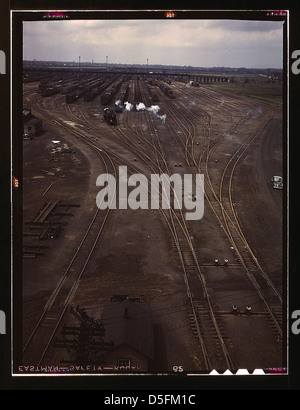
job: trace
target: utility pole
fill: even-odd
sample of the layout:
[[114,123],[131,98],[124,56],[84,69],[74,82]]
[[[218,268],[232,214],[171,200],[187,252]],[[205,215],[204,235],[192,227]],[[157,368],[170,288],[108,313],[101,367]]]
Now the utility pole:
[[[63,363],[83,365],[92,364],[100,364],[101,360],[101,356],[104,352],[113,350],[114,344],[112,341],[108,343],[104,341],[105,331],[103,324],[100,320],[96,320],[88,316],[84,309],[80,309],[78,305],[75,309],[71,308],[70,313],[80,322],[79,326],[64,326],[62,330],[63,339],[56,338],[54,345],[55,347],[68,349],[68,351],[73,350],[75,354],[73,359],[62,360]],[[67,336],[73,336],[72,338],[68,338]]]
[[79,55],[79,68],[80,66],[80,61],[81,57]]

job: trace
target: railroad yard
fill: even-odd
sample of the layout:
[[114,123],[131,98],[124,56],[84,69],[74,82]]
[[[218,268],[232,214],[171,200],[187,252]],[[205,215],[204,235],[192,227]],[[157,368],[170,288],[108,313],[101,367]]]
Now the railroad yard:
[[[42,120],[43,130],[39,135],[23,140],[23,243],[22,366],[33,366],[38,373],[43,366],[55,366],[70,372],[70,366],[83,366],[79,372],[86,372],[89,365],[96,372],[119,372],[123,370],[105,367],[107,351],[112,353],[117,342],[109,328],[129,318],[133,307],[138,314],[139,322],[125,339],[138,338],[130,345],[149,360],[146,368],[134,367],[134,360],[130,358],[131,368],[127,372],[162,373],[183,371],[189,373],[209,373],[215,368],[218,372],[286,367],[285,310],[284,189],[273,189],[272,176],[284,176],[283,92],[281,84],[258,82],[244,85],[224,82],[189,82],[182,78],[159,75],[135,74],[64,73],[53,70],[50,80],[43,72],[39,79],[31,72],[23,86],[23,107]],[[96,197],[101,188],[95,184],[99,174],[109,173],[117,178],[119,166],[127,166],[128,174],[143,174],[150,180],[151,174],[204,174],[204,216],[198,220],[187,220],[181,209],[99,209],[96,204]],[[124,317],[115,317],[117,304],[125,304]],[[105,309],[113,304],[111,319],[105,321]],[[146,322],[148,339],[144,342]]]

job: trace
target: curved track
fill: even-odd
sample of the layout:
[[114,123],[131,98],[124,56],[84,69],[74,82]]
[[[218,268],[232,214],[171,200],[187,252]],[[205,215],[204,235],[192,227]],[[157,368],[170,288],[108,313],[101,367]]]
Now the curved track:
[[[163,109],[167,116],[166,126],[184,157],[188,171],[193,174],[204,173],[204,195],[218,222],[222,227],[253,287],[266,307],[267,312],[275,326],[278,334],[282,338],[282,326],[278,306],[282,306],[282,296],[261,266],[249,244],[239,222],[233,202],[233,176],[242,157],[261,134],[272,116],[271,110],[265,106],[265,113],[257,127],[246,136],[241,144],[231,152],[231,156],[225,166],[218,187],[218,193],[211,179],[209,167],[211,156],[222,142],[225,134],[240,129],[248,121],[248,114],[243,115],[218,137],[212,138],[213,115],[202,108],[192,112],[181,101],[171,100],[161,92],[160,97]],[[39,96],[34,96],[31,101],[32,107],[53,125],[59,127],[80,138],[97,152],[107,172],[116,175],[116,162],[122,165],[127,165],[130,173],[138,172],[141,165],[150,172],[171,175],[172,171],[157,128],[157,119],[148,111],[141,112],[137,119],[132,124],[130,112],[123,112],[121,123],[111,131],[110,138],[121,144],[140,160],[140,164],[127,162],[117,154],[101,147],[101,138],[91,136],[93,131],[99,132],[99,121],[95,121],[81,105],[71,107],[63,103],[64,115],[78,124],[83,125],[89,132],[81,132],[62,121],[55,118],[55,110],[62,110],[60,97],[44,99],[38,106]],[[206,282],[198,260],[197,252],[192,241],[189,227],[182,210],[171,208],[167,210],[160,207],[159,210],[172,236],[181,265],[187,294],[191,309],[191,326],[195,327],[202,353],[205,370],[236,368],[225,341]],[[81,242],[68,267],[54,289],[31,335],[25,344],[23,351],[25,362],[27,352],[39,351],[39,364],[41,364],[76,290],[81,277],[97,243],[109,214],[109,207],[104,217],[96,210],[89,226]],[[212,92],[202,93],[193,92],[193,98],[199,105],[205,98],[222,105],[222,100]],[[239,103],[226,103],[227,116],[233,109],[244,110]],[[149,95],[141,83],[140,94],[146,105],[150,104]],[[80,255],[84,242],[90,250],[87,256]],[[75,268],[76,260],[81,260],[81,265]],[[188,97],[190,91],[186,89],[182,93]]]

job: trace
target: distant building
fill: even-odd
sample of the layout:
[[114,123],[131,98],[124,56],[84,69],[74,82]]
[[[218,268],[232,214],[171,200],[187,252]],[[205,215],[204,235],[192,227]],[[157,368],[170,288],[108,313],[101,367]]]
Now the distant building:
[[35,136],[39,135],[42,131],[42,121],[41,119],[36,117],[31,113],[31,109],[27,108],[23,108],[23,133],[25,134],[29,134],[33,136]]
[[134,302],[126,300],[121,302],[109,302],[104,305],[101,319],[105,329],[105,339],[108,341],[112,340],[114,343],[114,350],[106,353],[102,356],[103,360],[103,366],[112,367],[116,367],[121,371],[149,371],[154,357],[153,326],[151,316],[150,305],[145,302]]

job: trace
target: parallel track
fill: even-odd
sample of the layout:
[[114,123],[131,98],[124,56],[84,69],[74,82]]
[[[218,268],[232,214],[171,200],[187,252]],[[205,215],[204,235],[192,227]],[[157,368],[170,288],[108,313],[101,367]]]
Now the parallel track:
[[[24,363],[29,357],[29,362],[33,364],[33,360],[37,360],[36,365],[41,365],[60,324],[61,324],[67,309],[75,293],[81,279],[92,256],[109,216],[110,208],[107,208],[105,214],[101,213],[99,208],[96,208],[84,235],[71,260],[45,305],[41,315],[23,348],[23,357]],[[112,173],[116,176],[116,169],[114,164],[106,153],[100,149],[94,146],[95,151],[100,158],[104,166],[107,173]],[[53,118],[47,114],[43,113],[51,123],[53,123]],[[60,122],[56,121],[56,124],[63,128],[68,129]],[[78,136],[79,133],[72,131]],[[36,111],[39,108],[35,106]]]
[[[219,222],[223,220],[222,226],[251,282],[266,307],[268,313],[275,324],[278,334],[282,337],[282,332],[278,307],[282,302],[281,296],[260,265],[249,245],[238,221],[232,200],[232,183],[235,170],[241,158],[263,131],[271,116],[267,116],[232,155],[223,172],[219,188],[219,195],[217,195],[211,181],[208,167],[210,155],[222,140],[223,136],[211,141],[211,133],[212,115],[202,109],[201,119],[192,114],[175,100],[171,101],[161,93],[162,102],[169,118],[168,125],[176,142],[184,155],[191,173],[201,173],[202,162],[204,161],[205,187],[205,197]],[[188,225],[181,210],[171,208],[169,211],[159,209],[168,226],[175,244],[182,267],[183,275],[192,312],[191,322],[195,326],[206,369],[220,368],[234,369],[234,365],[223,337],[206,284],[205,278],[200,268],[197,255],[190,237]],[[143,112],[143,119],[147,125],[147,137],[141,128],[133,127],[125,113],[123,127],[118,125],[112,133],[112,137],[134,152],[152,172],[171,174],[154,120],[149,112]],[[35,346],[34,341],[39,331],[47,341],[45,349],[40,356],[41,363],[68,306],[75,292],[86,265],[100,236],[109,212],[108,208],[107,214],[87,260],[77,279],[67,275],[68,271],[76,257],[76,253],[67,270],[57,285],[46,305],[42,315],[24,348],[24,353]],[[97,151],[106,167],[105,155],[116,175],[115,160],[121,164],[122,159],[115,153],[101,150],[97,141],[57,120],[33,103],[33,107],[47,118],[49,122],[65,129],[79,137]],[[71,118],[95,131],[99,131],[97,125],[84,114],[82,110],[77,115],[65,104],[66,114]],[[204,134],[208,142],[200,148],[195,148],[196,135],[195,122],[202,124]],[[268,302],[269,294],[265,293],[265,288],[279,299],[273,307]],[[55,302],[60,299],[64,301],[58,312]],[[131,172],[140,172],[133,164],[128,164]],[[142,97],[146,103],[149,99],[141,86]],[[97,210],[90,226],[94,223],[98,214]],[[244,123],[242,122],[232,125],[236,128]],[[90,228],[89,227],[82,241],[84,241]],[[39,330],[47,327],[47,332]],[[67,282],[71,282],[68,288],[66,289]],[[181,137],[177,132],[181,129]],[[197,151],[199,158],[195,157]],[[184,109],[185,115],[181,116]],[[246,115],[244,121],[248,120]]]
[[[266,105],[267,114],[263,118],[257,128],[249,135],[238,149],[233,153],[225,167],[221,179],[219,189],[219,197],[216,193],[211,181],[208,169],[209,158],[213,150],[219,145],[223,138],[223,135],[207,145],[205,149],[206,156],[204,174],[205,172],[205,196],[219,222],[224,221],[223,228],[243,267],[253,286],[257,292],[274,324],[279,338],[282,338],[282,298],[279,291],[263,269],[246,239],[238,220],[232,198],[232,191],[234,171],[242,157],[257,139],[263,131],[272,117],[272,113],[268,105]],[[188,163],[192,160],[198,172],[201,172],[200,164],[195,157],[192,150],[187,154],[185,144],[182,140],[182,152],[184,152]],[[190,132],[184,124],[181,128],[186,131],[185,138],[190,138]],[[237,126],[243,125],[243,121],[233,126],[235,130]],[[199,159],[204,159],[204,151]],[[169,103],[175,106],[177,105],[173,101]],[[188,115],[184,117],[187,119]],[[246,121],[247,115],[244,119]],[[178,106],[177,109],[179,115]]]
[[[187,294],[191,305],[192,315],[191,323],[196,327],[196,331],[203,355],[203,359],[205,364],[205,370],[210,370],[214,368],[228,368],[233,369],[234,366],[229,354],[211,304],[208,292],[206,288],[205,281],[200,269],[195,251],[191,240],[189,231],[182,211],[171,208],[168,212],[161,210],[171,232],[179,257],[183,271],[183,275],[187,290]],[[130,131],[130,135],[143,142],[143,144],[150,145],[152,150],[155,154],[155,158],[151,159],[148,155],[144,154],[139,145],[133,142],[129,142],[130,138],[122,129],[122,127],[117,127],[117,132],[121,137],[122,143],[128,144],[132,144],[133,148],[138,150],[140,158],[144,160],[153,172],[165,173],[171,175],[161,143],[158,133],[154,124],[152,114],[147,111],[139,113],[146,119],[148,133],[151,137],[151,141],[129,123],[127,115],[125,118],[125,129]],[[85,122],[89,127],[93,128],[92,122],[88,121],[81,111],[80,117],[74,117],[77,121],[83,118]],[[141,89],[143,101],[147,101],[147,98]]]

